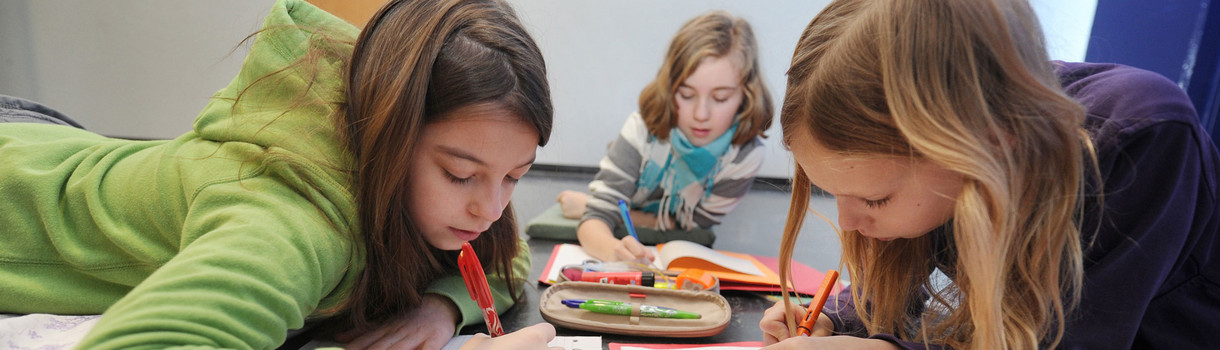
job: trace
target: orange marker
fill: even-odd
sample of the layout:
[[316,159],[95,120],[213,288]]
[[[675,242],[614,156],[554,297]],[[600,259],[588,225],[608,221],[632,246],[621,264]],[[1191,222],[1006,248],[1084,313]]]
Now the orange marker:
[[823,282],[813,300],[810,304],[804,319],[800,323],[797,328],[799,334],[803,336],[810,336],[813,328],[830,293],[838,278],[839,273],[835,270],[828,270],[824,277]]

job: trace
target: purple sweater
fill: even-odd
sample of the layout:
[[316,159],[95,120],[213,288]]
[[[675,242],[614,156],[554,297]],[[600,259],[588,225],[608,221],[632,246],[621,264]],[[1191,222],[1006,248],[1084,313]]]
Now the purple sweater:
[[[1088,111],[1086,126],[1093,136],[1105,192],[1103,216],[1096,215],[1096,208],[1082,218],[1085,281],[1078,309],[1069,315],[1061,348],[1070,349],[1220,349],[1220,263],[1212,257],[1220,252],[1220,214],[1217,207],[1220,155],[1202,127],[1188,98],[1178,86],[1158,74],[1122,65],[1057,62],[1057,72],[1066,93],[1080,102]],[[837,305],[829,305],[822,310],[834,319],[836,331],[869,338],[856,316],[854,302],[845,290]],[[873,334],[871,338],[887,340],[905,349],[925,349],[922,343],[901,341],[891,334]],[[949,249],[943,249],[936,265],[952,268],[954,257],[952,243],[940,236]]]

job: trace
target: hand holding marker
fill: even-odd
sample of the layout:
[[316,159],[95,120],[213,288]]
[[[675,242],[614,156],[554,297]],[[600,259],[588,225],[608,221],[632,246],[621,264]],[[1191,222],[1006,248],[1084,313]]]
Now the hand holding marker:
[[835,270],[828,270],[818,291],[818,293],[810,304],[803,320],[797,328],[799,334],[805,336],[810,336],[813,328],[818,318],[831,290],[837,281],[839,273]]

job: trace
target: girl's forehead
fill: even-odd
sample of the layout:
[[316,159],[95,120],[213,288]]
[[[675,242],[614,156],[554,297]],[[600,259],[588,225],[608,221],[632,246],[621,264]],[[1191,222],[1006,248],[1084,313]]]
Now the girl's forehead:
[[805,132],[798,132],[789,137],[789,145],[795,160],[802,168],[811,181],[827,192],[837,195],[859,195],[862,191],[866,191],[881,184],[889,184],[911,172],[910,158],[889,155],[859,154],[850,154],[831,150],[822,145]]
[[730,57],[720,57],[708,56],[701,60],[693,69],[682,82],[679,86],[694,87],[698,86],[721,87],[734,87],[740,84],[742,75],[742,71],[739,64],[735,63]]

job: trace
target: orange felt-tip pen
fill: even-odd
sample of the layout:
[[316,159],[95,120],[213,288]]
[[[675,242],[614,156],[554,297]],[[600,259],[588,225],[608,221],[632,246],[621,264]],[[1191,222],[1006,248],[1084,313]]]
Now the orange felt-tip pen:
[[838,278],[839,272],[835,270],[828,270],[824,277],[822,284],[810,305],[804,318],[797,327],[798,333],[803,336],[810,336],[813,328],[830,293]]
[[484,271],[478,258],[469,242],[462,245],[462,250],[458,257],[458,266],[466,285],[468,292],[471,297],[483,311],[483,316],[487,325],[489,336],[494,337],[505,335],[497,314],[494,303]]

